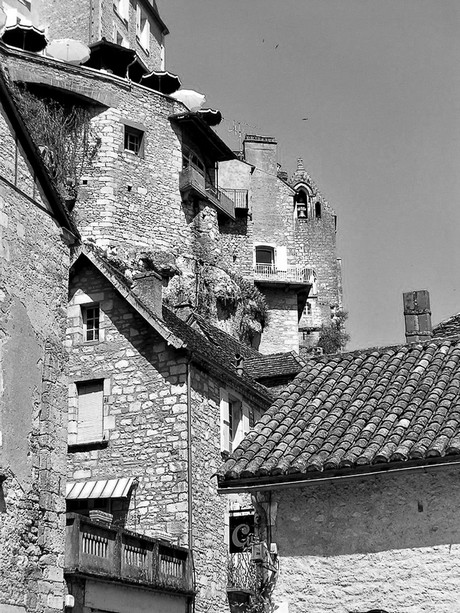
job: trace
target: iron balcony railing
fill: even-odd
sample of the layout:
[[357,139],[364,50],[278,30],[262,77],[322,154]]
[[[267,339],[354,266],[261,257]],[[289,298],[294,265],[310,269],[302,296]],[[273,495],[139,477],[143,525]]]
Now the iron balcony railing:
[[65,572],[87,573],[111,579],[131,582],[162,590],[187,594],[193,594],[193,580],[191,552],[185,548],[165,543],[124,529],[105,526],[78,514],[67,514],[66,537]]
[[221,188],[221,191],[225,193],[234,203],[235,209],[239,209],[248,210],[248,189],[235,189]]
[[275,282],[292,282],[312,284],[314,279],[314,272],[311,268],[295,266],[286,266],[286,270],[280,270],[273,264],[256,264],[254,270],[254,276],[255,280],[265,280]]
[[235,220],[235,204],[227,195],[206,181],[205,177],[198,168],[191,164],[182,170],[179,175],[179,188],[182,193],[186,193],[190,192],[199,198],[206,200],[213,204],[219,210]]

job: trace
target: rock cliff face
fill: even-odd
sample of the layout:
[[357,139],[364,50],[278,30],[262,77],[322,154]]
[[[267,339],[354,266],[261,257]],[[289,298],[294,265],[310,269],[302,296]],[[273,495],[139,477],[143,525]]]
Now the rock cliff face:
[[136,275],[151,271],[161,275],[163,282],[163,299],[166,304],[175,310],[178,315],[184,318],[193,310],[213,322],[217,322],[221,328],[249,345],[256,344],[268,320],[267,308],[264,296],[252,283],[240,276],[213,263],[182,256],[175,256],[172,252],[136,250],[113,246],[99,250],[100,254],[130,282]]

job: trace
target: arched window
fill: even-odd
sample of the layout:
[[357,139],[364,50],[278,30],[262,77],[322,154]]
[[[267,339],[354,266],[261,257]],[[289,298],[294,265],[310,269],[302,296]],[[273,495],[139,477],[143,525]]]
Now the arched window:
[[321,217],[321,204],[320,202],[316,202],[315,205],[315,215],[316,219],[320,219]]

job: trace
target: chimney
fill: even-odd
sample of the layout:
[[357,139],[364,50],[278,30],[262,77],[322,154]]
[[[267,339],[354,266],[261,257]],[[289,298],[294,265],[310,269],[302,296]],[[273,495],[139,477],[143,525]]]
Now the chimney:
[[151,271],[144,273],[138,273],[133,276],[133,284],[131,288],[133,293],[143,302],[146,307],[159,317],[162,318],[162,277],[155,272]]
[[243,142],[244,152],[244,160],[248,163],[268,173],[276,176],[278,171],[277,156],[277,141],[272,136],[246,135]]
[[430,339],[432,335],[431,312],[429,294],[428,290],[420,290],[403,293],[406,343],[420,342]]

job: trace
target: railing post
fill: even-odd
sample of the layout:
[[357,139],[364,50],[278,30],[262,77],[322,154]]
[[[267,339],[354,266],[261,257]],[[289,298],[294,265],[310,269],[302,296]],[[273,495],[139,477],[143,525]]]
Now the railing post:
[[113,555],[114,572],[117,577],[121,579],[122,575],[122,564],[123,548],[122,535],[122,531],[118,529],[116,532],[116,536],[114,544],[114,557]]
[[160,564],[159,543],[155,542],[152,549],[152,579],[154,584],[159,584],[160,576]]

